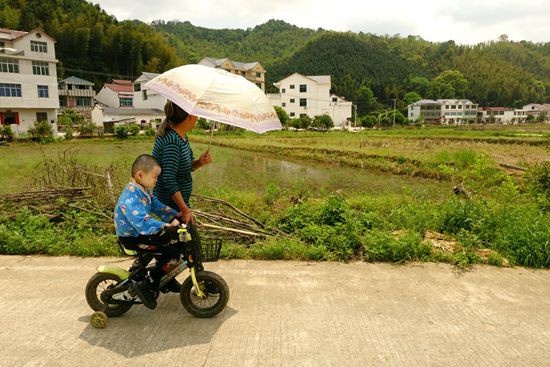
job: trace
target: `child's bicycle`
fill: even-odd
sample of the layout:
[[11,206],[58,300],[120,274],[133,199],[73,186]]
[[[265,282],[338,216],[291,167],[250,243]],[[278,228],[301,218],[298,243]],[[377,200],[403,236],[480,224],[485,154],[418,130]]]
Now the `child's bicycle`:
[[[213,241],[203,241],[202,247],[199,240],[193,240],[185,225],[183,225],[177,229],[179,240],[176,246],[180,246],[181,252],[180,261],[162,278],[159,289],[163,291],[164,286],[187,268],[190,268],[190,276],[181,284],[180,300],[184,308],[195,317],[206,318],[215,316],[225,308],[229,298],[229,287],[223,278],[217,274],[203,269],[202,262],[218,260],[221,247],[221,240]],[[143,304],[136,295],[132,285],[144,279],[151,265],[147,264],[153,259],[150,255],[127,249],[119,243],[122,250],[125,254],[137,257],[130,268],[126,270],[120,267],[108,265],[98,266],[97,273],[93,275],[87,283],[85,292],[88,305],[95,311],[90,321],[95,328],[102,328],[106,327],[108,317],[115,317],[120,316],[127,312],[134,304]]]

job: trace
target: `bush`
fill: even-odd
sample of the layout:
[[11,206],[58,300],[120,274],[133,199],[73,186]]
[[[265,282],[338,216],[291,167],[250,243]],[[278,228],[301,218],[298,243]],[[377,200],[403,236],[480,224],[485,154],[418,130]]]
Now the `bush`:
[[128,137],[128,126],[126,125],[118,125],[114,127],[114,131],[117,138],[124,139]]
[[149,127],[145,129],[145,136],[151,137],[156,135],[156,130],[154,129],[155,128]]
[[277,106],[274,106],[274,108],[282,125],[282,126],[287,127],[289,122],[289,116],[287,112],[281,107]]
[[6,126],[0,126],[0,140],[12,141],[13,139],[13,131],[12,131],[10,126],[8,125],[4,125]]
[[36,121],[33,127],[28,130],[28,134],[29,133],[33,140],[43,142],[53,142],[53,130],[51,124],[47,121]]
[[64,129],[65,135],[66,136],[64,136],[66,140],[70,140],[73,139],[73,135],[74,131],[72,127],[68,125],[66,125]]
[[311,124],[311,128],[315,130],[326,130],[330,129],[334,127],[334,123],[332,119],[329,115],[325,114],[321,115],[315,116]]
[[90,120],[84,120],[80,125],[78,131],[79,129],[80,136],[85,137],[90,137],[94,135],[97,131],[97,126]]
[[140,130],[140,126],[136,124],[132,124],[128,125],[128,134],[134,137],[139,134]]
[[536,165],[531,168],[528,172],[526,176],[529,184],[530,191],[535,198],[538,204],[543,210],[550,211],[550,162],[546,161]]

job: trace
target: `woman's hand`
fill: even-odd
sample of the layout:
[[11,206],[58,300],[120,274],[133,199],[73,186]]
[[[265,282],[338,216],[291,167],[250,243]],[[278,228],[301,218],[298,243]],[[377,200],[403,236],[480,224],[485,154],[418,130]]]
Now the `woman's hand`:
[[195,224],[195,219],[191,210],[187,208],[187,210],[180,212],[178,212],[177,216],[180,217],[181,217],[182,222],[186,224],[190,221],[194,224]]
[[212,163],[212,157],[211,157],[209,149],[208,149],[199,157],[198,162],[199,160],[199,165],[202,166]]

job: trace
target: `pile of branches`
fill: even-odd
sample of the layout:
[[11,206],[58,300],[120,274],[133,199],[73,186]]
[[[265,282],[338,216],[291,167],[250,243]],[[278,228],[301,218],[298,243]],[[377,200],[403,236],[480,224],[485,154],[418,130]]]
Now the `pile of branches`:
[[227,201],[201,195],[192,194],[193,206],[193,212],[195,215],[199,229],[208,236],[221,237],[234,241],[243,242],[253,242],[256,238],[279,237],[287,237],[288,235],[280,230],[267,228],[264,224],[244,212]]

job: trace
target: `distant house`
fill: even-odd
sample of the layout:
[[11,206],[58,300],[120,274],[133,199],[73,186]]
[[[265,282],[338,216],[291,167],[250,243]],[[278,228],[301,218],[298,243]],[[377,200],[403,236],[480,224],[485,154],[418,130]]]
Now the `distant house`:
[[95,100],[106,106],[111,107],[133,107],[133,103],[134,95],[133,85],[132,81],[128,80],[118,80],[114,79],[111,83],[105,83],[103,87],[96,96]]
[[154,91],[148,90],[145,86],[145,84],[160,74],[155,73],[143,72],[141,76],[136,79],[133,83],[133,103],[134,107],[139,108],[151,108],[164,110],[163,109],[167,99],[161,95]]
[[273,105],[282,107],[288,113],[290,118],[298,118],[306,115],[312,118],[318,115],[328,114],[333,120],[335,127],[341,127],[345,126],[352,115],[352,103],[347,101],[341,97],[330,94],[331,84],[331,79],[330,75],[315,76],[307,76],[297,73],[295,73],[273,84],[279,89],[279,94],[269,94],[268,97]]
[[525,122],[527,115],[527,110],[519,109],[515,109],[507,107],[480,107],[478,110],[478,120],[485,123],[500,123],[504,124],[517,123]]
[[93,87],[93,83],[89,81],[73,76],[62,80],[58,84],[59,96],[60,112],[61,112],[67,109],[72,109],[80,113],[86,117],[90,118],[94,102],[95,94]]
[[227,58],[217,59],[207,57],[202,59],[198,64],[216,68],[220,68],[232,73],[240,75],[255,84],[265,92],[265,79],[266,69],[262,66],[260,62],[255,62],[245,63],[231,60]]
[[421,100],[408,106],[408,118],[414,120],[421,119],[426,122],[446,124],[451,124],[455,125],[464,123],[475,122],[477,118],[478,105],[466,99],[438,99],[436,100]]
[[164,117],[164,113],[162,109],[139,108],[109,107],[96,104],[91,112],[92,120],[96,126],[103,128],[105,132],[113,132],[114,125],[123,124],[137,124],[142,127],[146,127],[150,126],[154,128],[161,122]]
[[56,41],[41,30],[37,29],[28,32],[5,29],[0,29],[0,125],[9,125],[16,134],[26,132],[37,121],[49,121],[56,131],[57,111],[59,105],[56,67],[55,45]]
[[537,118],[542,112],[546,113],[547,120],[549,120],[550,118],[550,105],[549,103],[543,104],[539,104],[532,103],[532,104],[525,105],[522,109],[526,111],[528,115],[533,115]]
[[408,119],[415,121],[419,120],[428,123],[433,123],[440,124],[444,117],[442,113],[442,103],[434,100],[423,99],[413,103],[408,106]]

